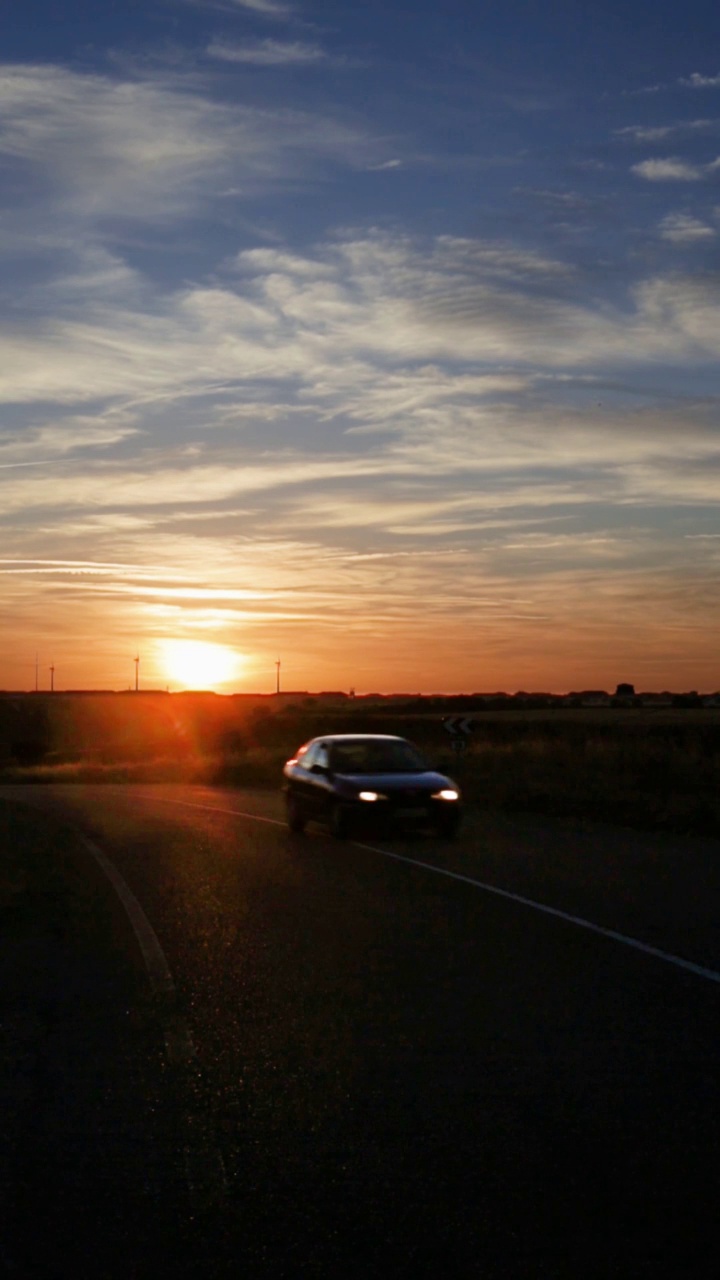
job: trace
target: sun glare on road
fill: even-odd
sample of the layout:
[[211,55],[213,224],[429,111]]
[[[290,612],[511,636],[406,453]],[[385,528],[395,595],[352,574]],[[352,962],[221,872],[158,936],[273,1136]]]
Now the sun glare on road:
[[160,660],[169,680],[187,689],[216,689],[237,677],[243,665],[243,658],[230,647],[216,643],[185,640],[165,640],[160,644]]

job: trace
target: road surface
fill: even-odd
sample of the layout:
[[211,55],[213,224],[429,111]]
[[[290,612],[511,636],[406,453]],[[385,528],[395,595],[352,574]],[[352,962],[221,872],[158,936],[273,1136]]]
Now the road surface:
[[[46,834],[47,859],[61,855],[84,894],[90,929],[81,954],[58,962],[57,994],[39,1013],[32,1081],[17,1120],[5,1190],[8,1273],[117,1276],[365,1277],[369,1275],[515,1277],[715,1276],[718,1252],[718,1015],[720,1011],[719,845],[598,828],[474,816],[456,845],[428,837],[340,842],[316,828],[299,837],[285,832],[278,795],[196,788],[101,786],[1,788],[0,811],[19,819],[20,803]],[[132,922],[116,891],[119,882],[139,911]]]

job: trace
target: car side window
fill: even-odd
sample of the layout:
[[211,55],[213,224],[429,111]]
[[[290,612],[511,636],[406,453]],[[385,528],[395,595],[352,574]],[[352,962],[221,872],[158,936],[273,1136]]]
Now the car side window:
[[327,745],[322,743],[317,746],[313,764],[318,765],[326,769],[330,768],[329,753]]
[[307,770],[311,768],[316,759],[316,754],[318,749],[317,744],[313,744],[297,759],[297,767]]

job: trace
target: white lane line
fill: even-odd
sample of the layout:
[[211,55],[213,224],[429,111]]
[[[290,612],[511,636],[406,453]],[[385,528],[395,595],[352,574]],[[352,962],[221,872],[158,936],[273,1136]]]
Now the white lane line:
[[118,870],[97,845],[78,830],[78,835],[82,843],[95,859],[113,886],[126,912],[139,944],[144,959],[151,988],[158,1001],[168,1063],[178,1069],[186,1097],[187,1112],[181,1118],[185,1133],[183,1154],[187,1183],[195,1205],[217,1204],[227,1192],[227,1176],[221,1151],[216,1145],[207,1120],[193,1114],[193,1085],[185,1073],[197,1055],[188,1024],[175,1008],[176,988],[162,947],[142,907]]
[[191,808],[217,813],[244,817],[276,826],[284,827],[288,824],[283,821],[235,809],[230,809],[178,800],[166,797],[140,795],[135,798],[151,803],[162,803]]
[[[632,937],[596,924],[588,920],[518,894],[441,867],[359,842],[351,841],[354,846],[471,886],[483,892],[500,897],[614,941],[712,982],[720,984],[720,972],[704,967],[652,946]],[[248,818],[282,827],[287,826],[284,822],[239,810],[203,805],[163,798],[163,802]]]
[[612,940],[713,982],[720,983],[720,972],[706,968],[611,929],[601,926],[582,918],[515,893],[446,869],[372,846],[357,843],[358,847],[416,867],[431,871],[441,876],[468,884],[485,892],[527,907]]
[[166,958],[155,933],[137,899],[117,869],[97,845],[81,833],[80,837],[83,844],[96,860],[113,886],[124,907],[134,931],[144,958],[151,986],[156,996],[175,995],[175,985]]
[[139,902],[118,870],[97,845],[82,833],[78,832],[82,843],[95,859],[113,886],[125,910],[141,949],[153,995],[161,1002],[161,1007],[170,1006],[162,1020],[169,1063],[185,1062],[195,1057],[196,1051],[188,1028],[183,1018],[172,1010],[176,995],[176,988],[165,956],[156,934]]

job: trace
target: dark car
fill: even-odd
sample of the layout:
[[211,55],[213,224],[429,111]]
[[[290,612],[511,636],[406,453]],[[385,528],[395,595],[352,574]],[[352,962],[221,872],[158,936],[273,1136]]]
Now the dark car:
[[283,772],[288,826],[292,832],[302,832],[308,820],[315,819],[327,824],[337,837],[347,836],[351,829],[383,823],[429,825],[443,835],[452,836],[457,829],[462,811],[459,787],[449,778],[431,769],[417,749],[404,738],[389,735],[335,734],[313,739],[300,748],[294,757],[285,764]]

